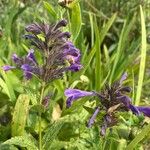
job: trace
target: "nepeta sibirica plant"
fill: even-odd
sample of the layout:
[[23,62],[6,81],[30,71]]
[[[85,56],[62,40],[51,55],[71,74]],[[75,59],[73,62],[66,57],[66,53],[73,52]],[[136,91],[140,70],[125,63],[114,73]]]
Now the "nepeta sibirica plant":
[[[15,53],[12,57],[13,61],[15,64],[15,66],[8,66],[10,65],[3,66],[3,71],[7,71],[15,69],[20,69],[23,71],[25,80],[29,80],[33,78],[32,77],[36,76],[39,80],[41,84],[40,91],[41,89],[40,96],[40,97],[38,101],[39,105],[47,105],[48,101],[48,96],[44,97],[44,91],[47,85],[48,85],[54,80],[58,79],[62,77],[64,72],[71,71],[75,72],[80,70],[83,67],[80,63],[80,51],[74,46],[72,42],[68,40],[70,37],[70,33],[68,32],[64,32],[60,29],[68,24],[66,20],[62,20],[57,23],[51,25],[43,23],[41,24],[34,23],[29,25],[24,29],[29,33],[23,36],[30,41],[31,45],[39,52],[41,58],[40,59],[42,63],[39,63],[38,59],[35,57],[33,49],[30,49],[26,57],[18,57]],[[42,148],[41,137],[42,139],[41,128],[41,112],[39,112],[39,149],[41,150]]]
[[98,103],[93,114],[89,120],[87,124],[88,127],[91,127],[99,114],[102,113],[103,117],[103,120],[101,125],[100,123],[101,129],[101,135],[105,135],[106,131],[107,128],[112,126],[116,124],[118,122],[117,117],[117,112],[132,111],[135,115],[139,116],[143,114],[148,117],[150,117],[150,107],[138,106],[134,106],[132,103],[131,98],[126,94],[131,92],[131,88],[127,86],[123,86],[123,81],[126,80],[127,76],[127,73],[125,73],[121,78],[119,81],[114,82],[111,86],[107,85],[105,86],[104,90],[103,90],[100,92],[90,91],[92,92],[77,90],[79,89],[66,89],[65,94],[67,97],[67,99],[66,104],[68,108],[71,107],[72,103],[78,99],[83,97],[94,96],[98,97],[99,101],[99,105]]

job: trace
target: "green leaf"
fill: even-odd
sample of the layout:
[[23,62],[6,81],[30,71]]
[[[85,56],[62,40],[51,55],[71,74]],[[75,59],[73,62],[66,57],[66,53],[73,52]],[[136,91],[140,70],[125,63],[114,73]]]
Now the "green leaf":
[[29,97],[27,95],[21,94],[17,100],[14,111],[13,115],[12,124],[12,136],[16,136],[23,135],[24,133],[24,129],[26,122],[26,120],[28,112],[29,101],[30,101]]
[[4,82],[1,78],[0,81],[1,86],[4,88],[4,89],[7,94],[12,101],[14,101],[16,98],[14,91],[14,88],[12,84],[12,80],[10,76],[9,75],[9,74],[4,73],[6,72],[1,72],[2,75],[4,79]]
[[50,149],[50,147],[53,141],[56,137],[62,127],[64,123],[62,121],[58,121],[58,122],[53,123],[46,131],[44,136],[43,137],[42,141],[43,145],[43,149],[47,149],[46,150]]
[[120,74],[119,73],[119,70],[118,69],[122,63],[121,61],[121,57],[123,53],[124,48],[125,48],[129,33],[131,29],[134,24],[135,20],[135,16],[133,16],[132,20],[125,20],[124,23],[123,28],[120,35],[119,40],[118,46],[115,54],[113,65],[111,71],[112,69],[109,80],[109,84],[110,84],[115,80],[113,79],[118,77],[116,75]]
[[142,140],[143,140],[144,137],[150,133],[150,124],[148,125],[143,129],[142,130],[137,136],[136,134],[136,136],[126,148],[126,150],[133,150],[138,143]]
[[100,44],[102,44],[102,43],[110,28],[114,22],[117,16],[116,12],[114,15],[113,13],[113,15],[108,21],[100,33]]
[[71,32],[73,37],[73,41],[75,42],[80,32],[82,24],[81,12],[79,3],[76,3],[72,9],[71,10],[71,21],[70,19],[71,23]]
[[57,14],[54,9],[52,5],[45,1],[43,2],[44,4],[44,6],[47,11],[55,18],[57,18]]
[[100,43],[100,36],[98,27],[96,21],[95,22],[94,26],[96,39],[95,45],[96,51],[95,56],[96,54],[95,59],[96,63],[95,64],[95,81],[96,91],[99,91],[100,90],[101,82],[102,76],[101,78],[102,75],[101,70],[102,72],[101,67],[101,58]]
[[142,91],[142,88],[144,76],[145,69],[146,59],[146,49],[147,45],[146,38],[146,29],[144,15],[142,8],[142,6],[140,6],[141,22],[141,31],[142,35],[141,48],[141,56],[140,65],[139,74],[138,85],[137,89],[136,96],[135,104],[137,105],[139,104]]
[[1,145],[3,145],[7,144],[11,145],[15,145],[20,146],[26,148],[28,149],[26,150],[38,150],[38,149],[35,144],[34,144],[30,138],[31,137],[23,136],[17,136],[19,137],[14,137],[8,140]]

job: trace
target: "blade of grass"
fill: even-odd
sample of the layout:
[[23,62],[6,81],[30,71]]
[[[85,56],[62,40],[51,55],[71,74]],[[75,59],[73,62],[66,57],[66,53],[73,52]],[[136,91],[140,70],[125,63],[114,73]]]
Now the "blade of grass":
[[109,80],[109,84],[111,84],[113,82],[114,78],[114,77],[118,76],[119,72],[120,73],[116,68],[120,68],[119,67],[121,64],[120,59],[121,61],[121,57],[124,49],[125,48],[129,33],[131,29],[134,24],[136,18],[135,15],[134,15],[131,22],[130,18],[126,20],[125,20],[122,31],[121,32],[121,36],[120,34],[118,46],[115,54],[115,57],[112,69]]
[[96,43],[95,41],[96,54],[95,58],[96,56],[95,61],[95,85],[96,91],[99,91],[100,89],[102,76],[101,78],[102,74],[101,73],[101,56],[100,43],[100,39],[99,41],[100,37],[99,31],[96,20],[94,24],[95,33]]
[[144,14],[142,8],[142,6],[140,6],[141,22],[141,32],[142,36],[141,47],[141,56],[140,65],[139,74],[138,85],[136,95],[135,105],[137,105],[141,102],[140,101],[142,90],[142,88],[144,76],[145,67],[146,59],[146,30],[145,23]]

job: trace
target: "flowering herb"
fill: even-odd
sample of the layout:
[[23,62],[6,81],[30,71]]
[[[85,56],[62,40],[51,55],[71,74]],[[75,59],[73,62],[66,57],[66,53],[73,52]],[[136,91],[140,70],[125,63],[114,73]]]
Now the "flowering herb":
[[53,25],[44,24],[36,24],[36,23],[29,25],[25,28],[28,33],[24,37],[30,41],[31,45],[33,45],[36,49],[40,51],[42,59],[43,64],[39,64],[34,55],[34,51],[32,48],[29,52],[25,58],[18,57],[15,53],[12,57],[13,60],[16,65],[16,67],[12,66],[3,66],[3,69],[6,71],[17,68],[20,68],[24,73],[24,77],[28,80],[32,78],[33,74],[37,76],[43,81],[46,83],[48,83],[56,79],[60,78],[63,74],[64,72],[69,71],[74,71],[72,72],[78,71],[83,67],[80,63],[80,51],[74,46],[72,42],[68,40],[70,37],[70,33],[68,32],[62,32],[60,29],[68,24],[66,20],[62,20],[57,23]]
[[103,123],[101,127],[101,134],[104,135],[106,135],[105,134],[107,127],[112,126],[117,123],[117,119],[116,112],[119,111],[127,111],[131,110],[135,115],[141,115],[142,113],[146,116],[150,117],[150,107],[138,106],[134,106],[131,101],[131,98],[126,94],[131,92],[131,88],[126,86],[123,86],[123,81],[126,80],[127,76],[126,72],[121,78],[120,80],[113,83],[112,86],[106,85],[104,90],[101,92],[91,92],[83,91],[76,89],[67,89],[65,92],[66,97],[67,95],[67,99],[66,103],[67,107],[71,107],[72,102],[80,98],[88,96],[96,96],[100,99],[100,103],[99,106],[97,106],[92,116],[89,120],[88,123],[88,127],[91,127],[95,120],[97,115],[101,112],[100,110],[106,111],[105,112],[105,114],[103,118]]
[[[46,24],[45,23],[41,24],[34,23],[29,25],[25,28],[28,33],[29,34],[24,35],[25,38],[30,41],[30,43],[34,48],[35,50],[39,51],[41,58],[41,63],[39,63],[35,56],[34,51],[33,49],[30,49],[26,57],[19,57],[15,54],[14,53],[12,57],[14,64],[15,62],[15,66],[11,66],[7,65],[2,67],[4,71],[8,71],[13,69],[17,69],[17,68],[22,70],[25,78],[26,80],[30,80],[33,76],[33,75],[37,77],[41,80],[40,93],[38,103],[38,105],[42,105],[46,108],[48,107],[50,99],[50,95],[46,96],[44,94],[45,88],[47,84],[54,80],[62,77],[64,72],[68,71],[72,71],[74,72],[78,71],[83,67],[80,63],[80,53],[79,49],[76,48],[71,41],[69,41],[70,36],[71,36],[69,32],[64,32],[60,29],[68,24],[66,20],[62,20],[58,22],[58,23],[50,25]],[[38,116],[39,120],[39,149],[41,150],[42,148],[42,131],[41,118],[42,112],[39,110]]]

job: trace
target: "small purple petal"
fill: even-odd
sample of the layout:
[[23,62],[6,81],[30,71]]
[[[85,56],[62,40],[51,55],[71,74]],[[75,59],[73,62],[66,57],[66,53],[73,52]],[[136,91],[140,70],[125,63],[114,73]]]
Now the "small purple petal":
[[123,81],[127,79],[127,73],[125,72],[122,76],[120,80],[120,85],[121,85]]
[[16,67],[12,66],[6,65],[7,66],[3,66],[2,68],[4,71],[8,71],[15,68]]
[[135,107],[146,116],[150,117],[150,107],[138,106]]
[[98,106],[90,119],[89,118],[88,125],[89,129],[94,123],[95,119],[98,114],[100,110],[100,108]]
[[23,69],[25,71],[30,71],[28,72],[32,71],[32,67],[31,66],[27,64],[23,64],[21,67],[21,69]]
[[67,101],[66,102],[67,107],[70,107],[73,101],[78,99],[82,97],[89,96],[93,96],[96,94],[94,92],[80,91],[82,90],[74,89],[66,89],[65,92],[65,96],[67,97]]
[[130,104],[129,108],[134,114],[139,115],[141,114],[137,107],[131,104]]
[[32,67],[30,65],[26,64],[25,64],[21,66],[21,68],[24,72],[24,77],[28,80],[32,78]]
[[16,55],[18,54],[14,54],[13,53],[12,58],[15,64],[20,65],[21,63],[21,59]]
[[37,63],[34,55],[34,51],[35,50],[31,49],[28,54],[27,57],[29,59],[36,63]]

